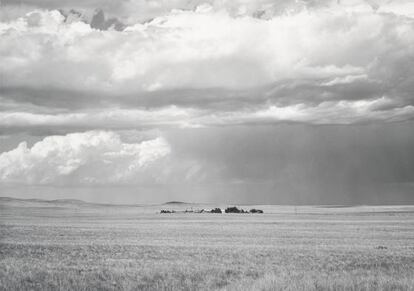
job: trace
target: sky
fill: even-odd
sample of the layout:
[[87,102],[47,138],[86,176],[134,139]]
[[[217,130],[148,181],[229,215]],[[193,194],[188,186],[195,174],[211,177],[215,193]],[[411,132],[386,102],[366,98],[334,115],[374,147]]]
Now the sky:
[[414,204],[414,3],[410,0],[232,0],[175,0],[169,1],[113,0],[1,0],[0,6],[0,196],[49,199],[72,198],[105,203],[160,203],[172,200],[192,202],[257,204]]

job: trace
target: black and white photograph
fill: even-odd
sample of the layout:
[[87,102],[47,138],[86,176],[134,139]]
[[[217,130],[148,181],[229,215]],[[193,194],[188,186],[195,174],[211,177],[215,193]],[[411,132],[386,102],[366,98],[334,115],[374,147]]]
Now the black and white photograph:
[[414,290],[414,0],[0,0],[0,291],[106,290],[205,291],[349,290],[358,291]]

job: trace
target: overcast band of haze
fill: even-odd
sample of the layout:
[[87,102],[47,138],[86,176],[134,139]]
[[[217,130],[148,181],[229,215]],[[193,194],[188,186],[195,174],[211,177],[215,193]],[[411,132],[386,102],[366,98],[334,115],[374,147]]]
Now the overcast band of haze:
[[[73,195],[93,200],[154,202],[172,198],[188,200],[278,203],[402,203],[414,202],[414,12],[413,1],[366,0],[280,1],[172,1],[168,3],[153,1],[68,1],[25,0],[16,5],[13,0],[2,1],[0,13],[0,76],[0,183],[6,194],[14,196],[47,195]],[[113,198],[105,186],[117,187],[124,198]]]

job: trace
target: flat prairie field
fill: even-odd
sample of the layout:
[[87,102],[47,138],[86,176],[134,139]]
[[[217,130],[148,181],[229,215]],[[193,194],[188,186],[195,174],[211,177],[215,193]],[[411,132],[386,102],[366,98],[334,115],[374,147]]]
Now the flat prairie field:
[[186,209],[208,209],[233,205],[176,204],[145,206],[94,205],[77,201],[59,201],[21,200],[1,198],[0,205],[0,290],[414,290],[414,206],[357,206],[353,207],[315,206],[239,206],[244,209],[257,208],[264,210],[264,214],[159,213],[161,209],[182,211]]

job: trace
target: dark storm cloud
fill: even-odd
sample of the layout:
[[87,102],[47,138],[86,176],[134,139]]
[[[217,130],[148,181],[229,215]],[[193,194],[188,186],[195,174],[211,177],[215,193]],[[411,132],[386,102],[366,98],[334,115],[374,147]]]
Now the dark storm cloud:
[[10,87],[1,88],[3,129],[25,130],[28,126],[43,131],[49,127],[52,131],[58,129],[60,133],[64,127],[68,130],[109,129],[148,128],[153,126],[172,127],[224,126],[238,124],[265,124],[283,122],[298,122],[322,124],[344,124],[379,121],[400,121],[413,119],[413,96],[400,94],[401,88],[388,88],[382,83],[363,80],[347,84],[327,84],[329,80],[320,80],[316,82],[294,80],[260,88],[244,90],[212,89],[199,90],[195,89],[165,90],[154,92],[142,92],[134,94],[115,94],[102,91],[89,92],[65,89]]
[[383,203],[414,202],[414,196],[412,190],[414,186],[414,131],[413,122],[402,124],[347,126],[323,126],[291,125],[265,126],[257,127],[252,130],[243,126],[229,129],[224,128],[217,130],[206,129],[201,131],[191,130],[171,132],[168,137],[174,150],[182,155],[202,159],[208,159],[211,163],[226,168],[222,179],[235,182],[232,187],[226,188],[234,199],[256,203],[310,203],[314,204],[337,203],[353,204],[368,203]]
[[3,101],[0,107],[4,110],[18,110],[18,108],[24,104],[30,104],[40,109],[37,111],[34,110],[30,112],[42,112],[46,111],[53,112],[54,108],[58,112],[69,110],[76,110],[84,108],[104,108],[106,103],[114,97],[109,96],[104,92],[95,92],[91,91],[87,92],[74,89],[67,89],[44,87],[37,88],[24,86],[18,87],[4,86],[0,88],[0,97]]
[[173,105],[184,107],[198,107],[220,111],[240,110],[246,107],[254,107],[261,104],[278,105],[290,105],[300,103],[310,105],[317,105],[324,101],[347,100],[358,100],[371,99],[391,93],[391,89],[387,89],[381,83],[364,81],[360,81],[349,84],[323,85],[330,80],[321,80],[316,83],[311,81],[290,80],[258,88],[243,90],[231,90],[220,88],[210,88],[201,90],[191,89],[160,90],[156,92],[139,92],[132,94],[120,94],[96,90],[87,92],[80,90],[54,88],[12,87],[0,87],[0,93],[3,99],[23,103],[30,103],[34,105],[60,109],[104,108],[108,106],[116,106],[128,108],[138,108],[142,107],[151,108]]

